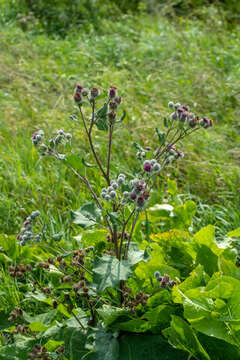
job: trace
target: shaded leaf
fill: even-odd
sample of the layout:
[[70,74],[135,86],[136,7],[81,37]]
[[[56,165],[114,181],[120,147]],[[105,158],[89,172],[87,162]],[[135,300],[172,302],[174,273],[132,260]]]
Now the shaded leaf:
[[93,276],[93,280],[97,285],[97,290],[99,293],[103,291],[108,287],[114,287],[119,284],[121,280],[127,280],[131,273],[131,267],[127,261],[120,261],[116,258],[112,256],[106,254],[100,258],[98,257],[95,261],[93,270],[94,274]]

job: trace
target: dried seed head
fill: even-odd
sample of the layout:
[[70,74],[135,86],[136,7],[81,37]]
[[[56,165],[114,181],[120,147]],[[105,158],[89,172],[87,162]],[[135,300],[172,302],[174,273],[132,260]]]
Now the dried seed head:
[[81,280],[79,283],[81,287],[84,287],[86,285],[85,280]]
[[29,264],[26,265],[26,270],[28,271],[32,271],[32,266]]
[[88,293],[89,289],[88,287],[84,286],[82,290],[83,290],[84,293]]

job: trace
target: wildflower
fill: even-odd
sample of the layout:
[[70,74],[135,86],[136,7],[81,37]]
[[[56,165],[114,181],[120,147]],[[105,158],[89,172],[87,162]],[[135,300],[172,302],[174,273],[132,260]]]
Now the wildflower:
[[130,199],[134,201],[137,197],[136,193],[132,192],[134,193],[130,193]]
[[117,95],[117,88],[113,86],[111,86],[108,92],[108,95],[110,99],[112,99],[116,97]]
[[170,108],[173,108],[174,106],[174,104],[171,100],[168,104],[169,109]]
[[96,88],[92,88],[90,92],[91,97],[90,100],[92,101],[96,99],[100,94],[99,90]]
[[152,165],[150,163],[146,163],[144,166],[144,171],[147,172],[151,172],[152,168]]
[[74,95],[74,99],[75,103],[80,105],[82,101],[82,97],[80,93],[79,92],[75,92]]

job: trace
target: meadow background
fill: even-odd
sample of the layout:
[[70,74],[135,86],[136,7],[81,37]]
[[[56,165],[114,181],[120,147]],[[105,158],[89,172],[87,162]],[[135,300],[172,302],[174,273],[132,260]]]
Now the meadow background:
[[[190,231],[194,233],[210,223],[216,227],[216,239],[221,242],[227,232],[240,227],[240,124],[239,120],[240,80],[240,5],[239,1],[175,0],[128,1],[106,0],[87,1],[29,0],[0,0],[0,239],[10,239],[18,233],[25,218],[34,210],[41,210],[41,226],[46,223],[46,239],[50,245],[61,238],[72,241],[72,236],[79,232],[70,220],[70,211],[78,209],[91,196],[67,168],[49,158],[39,159],[36,149],[32,147],[31,136],[36,130],[43,129],[48,136],[61,128],[73,134],[73,146],[87,161],[92,162],[87,145],[87,139],[82,129],[69,117],[77,112],[73,102],[73,90],[77,83],[83,84],[86,88],[97,87],[102,91],[112,85],[116,86],[123,99],[123,107],[127,114],[122,127],[118,130],[114,145],[114,159],[121,171],[127,173],[137,168],[134,141],[146,146],[152,143],[154,128],[163,129],[163,117],[169,114],[168,102],[173,101],[189,105],[194,113],[211,118],[215,125],[208,131],[202,130],[184,142],[181,149],[185,155],[178,165],[159,177],[157,189],[151,203],[171,202],[178,205],[188,200],[196,201],[197,208]],[[0,293],[3,300],[0,310],[9,311],[18,304],[22,295],[10,285],[12,279],[7,275],[0,282]],[[105,136],[97,132],[96,139],[102,158],[106,157]],[[100,190],[104,183],[96,171],[91,171],[91,182]]]

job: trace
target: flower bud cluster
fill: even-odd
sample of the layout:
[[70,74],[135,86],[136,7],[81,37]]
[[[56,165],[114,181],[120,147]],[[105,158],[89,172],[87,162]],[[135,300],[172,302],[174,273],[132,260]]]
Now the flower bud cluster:
[[[74,98],[75,103],[81,106],[83,102],[83,97],[84,97],[88,96],[89,92],[87,89],[82,86],[83,85],[78,84],[75,89],[73,98]],[[96,92],[96,91],[93,89],[92,89],[91,92],[91,98],[92,96],[92,91],[93,90],[94,97]]]
[[44,347],[39,344],[35,344],[34,348],[33,348],[31,353],[28,354],[28,359],[36,359],[49,360],[51,359],[47,353],[48,352],[46,347]]
[[125,285],[122,290],[123,290],[123,296],[124,300],[123,305],[128,308],[130,308],[131,312],[135,313],[136,311],[136,307],[141,304],[142,306],[146,306],[149,296],[148,295],[143,293],[141,290],[134,296],[133,297],[131,296],[132,290],[131,288],[126,287],[126,285]]
[[107,201],[116,200],[117,196],[117,190],[121,185],[125,184],[126,176],[123,174],[119,174],[119,175],[116,180],[112,180],[110,183],[110,186],[106,188],[102,188],[101,193],[101,197],[105,200]]
[[39,232],[39,233],[35,235],[32,230],[32,226],[35,220],[40,214],[41,213],[37,210],[35,211],[34,211],[28,216],[24,222],[21,230],[20,233],[17,237],[18,240],[20,245],[26,245],[26,242],[29,241],[36,240],[34,241],[39,242],[43,234],[43,232]]
[[9,266],[8,269],[11,277],[23,278],[25,273],[32,270],[32,268],[30,264],[24,265],[25,264],[20,264],[16,266]]
[[23,314],[22,308],[21,310],[19,307],[15,307],[13,311],[10,313],[10,317],[8,319],[9,322],[11,322],[15,321],[18,317],[18,316],[22,316]]
[[152,159],[150,160],[145,160],[143,163],[143,168],[145,173],[150,174],[151,172],[151,174],[159,172],[161,168],[160,164],[158,163],[156,159]]
[[35,132],[32,137],[32,143],[35,147],[36,146],[41,142],[42,138],[44,135],[44,134],[43,130],[39,130]]
[[144,206],[150,195],[148,191],[147,192],[146,183],[144,179],[142,179],[134,178],[134,179],[130,181],[130,185],[131,191],[127,193],[128,192],[124,192],[124,196],[130,200],[131,201],[135,203],[138,210],[142,210]]
[[107,115],[108,121],[110,125],[115,123],[117,119],[117,117],[116,112],[118,107],[121,103],[121,97],[117,95],[117,88],[113,86],[112,85],[108,91],[109,102],[108,103],[108,111]]
[[88,294],[89,290],[89,288],[86,284],[86,281],[83,279],[77,282],[78,283],[73,284],[72,288],[76,294],[80,289],[82,289],[83,293]]
[[13,330],[13,334],[26,334],[28,330],[29,329],[27,325],[23,326],[21,325],[17,325],[15,329]]
[[171,145],[168,143],[164,144],[166,145],[167,149],[168,156],[166,160],[167,163],[172,162],[175,160],[179,160],[177,159],[182,158],[184,157],[184,153],[181,150],[177,149],[175,145]]
[[142,161],[146,156],[146,152],[144,151],[137,151],[136,156],[138,160]]
[[56,135],[55,139],[51,139],[49,140],[49,144],[51,148],[55,148],[58,145],[62,143],[65,144],[66,142],[70,142],[72,138],[72,134],[68,133],[65,133],[64,130],[61,129],[57,131],[57,135]]
[[160,282],[160,287],[163,288],[171,288],[176,285],[177,285],[177,282],[175,280],[171,280],[170,276],[166,274],[163,275],[165,276],[161,276],[160,272],[158,271],[157,270],[154,274],[155,277],[158,282]]
[[201,126],[206,129],[210,127],[212,127],[213,123],[212,121],[205,117],[202,119],[198,116],[191,112],[190,111],[190,107],[185,105],[182,105],[178,103],[174,104],[173,102],[169,102],[168,105],[169,108],[174,108],[175,111],[170,115],[170,120],[174,121],[178,120],[180,125],[180,126],[187,125],[191,128],[193,128],[197,125]]

